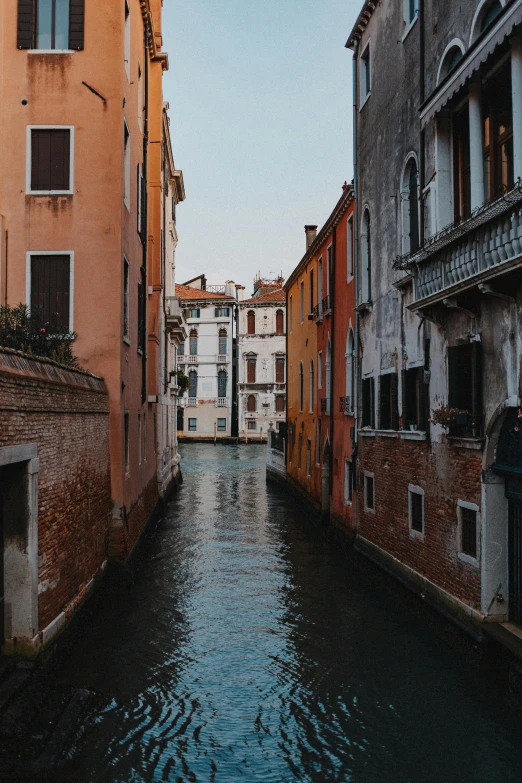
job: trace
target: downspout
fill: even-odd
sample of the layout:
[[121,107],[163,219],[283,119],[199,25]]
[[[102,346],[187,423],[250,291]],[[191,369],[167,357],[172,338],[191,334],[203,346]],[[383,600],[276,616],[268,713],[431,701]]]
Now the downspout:
[[149,43],[150,31],[149,22],[146,20],[144,36],[144,59],[145,73],[144,96],[144,127],[143,150],[143,176],[144,180],[143,217],[145,233],[143,240],[141,275],[143,304],[142,343],[143,347],[142,362],[142,404],[147,400],[147,295],[146,291],[147,277],[148,231],[148,154],[149,132],[148,118],[149,114]]
[[334,431],[335,369],[336,364],[335,359],[335,309],[336,299],[335,294],[336,272],[337,248],[337,225],[335,224],[333,228],[332,255],[332,267],[330,271],[331,311],[331,374],[330,397],[330,440],[331,444],[330,455],[330,471],[329,475],[330,487],[330,497],[332,496],[333,488],[334,448]]
[[[425,204],[424,199],[425,177],[425,131],[421,126],[420,131],[419,160],[419,178],[420,200],[420,208],[419,213],[420,219],[419,232],[420,246],[424,246],[425,236]],[[424,0],[419,0],[419,28],[420,38],[419,57],[420,79],[420,106],[423,105],[425,98],[425,41],[424,18]]]
[[[357,57],[359,45],[357,38],[354,42],[353,55],[353,84],[352,88],[353,92],[353,186],[354,208],[354,234],[355,276],[355,295],[356,307],[360,304],[359,297],[359,276],[360,266],[359,262],[360,250],[359,226],[360,224],[359,209],[358,186],[357,151],[358,141],[357,127],[358,113],[357,103],[358,71],[358,64]],[[355,316],[355,384],[354,417],[354,432],[352,458],[352,463],[355,467],[354,484],[358,487],[358,427],[360,362],[359,358],[360,320],[359,313],[356,309]],[[358,495],[357,490],[354,494],[355,504],[354,526],[356,533],[359,527],[359,510]]]

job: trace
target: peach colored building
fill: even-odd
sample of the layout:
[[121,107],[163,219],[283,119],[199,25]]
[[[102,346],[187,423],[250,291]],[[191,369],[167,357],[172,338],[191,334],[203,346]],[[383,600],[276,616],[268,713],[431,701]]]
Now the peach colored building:
[[58,313],[64,324],[79,334],[74,348],[84,369],[104,377],[109,392],[112,513],[111,555],[126,561],[166,488],[164,465],[157,452],[167,450],[168,429],[163,426],[168,383],[159,383],[165,377],[168,352],[163,332],[166,320],[165,279],[165,186],[173,188],[175,201],[184,199],[182,173],[164,164],[169,143],[164,133],[162,75],[169,61],[162,49],[162,0],[74,0],[53,4],[30,0],[6,0],[0,6],[0,104],[10,109],[1,113],[0,133],[3,149],[11,151],[0,162],[0,297],[2,304],[44,302],[47,314]]

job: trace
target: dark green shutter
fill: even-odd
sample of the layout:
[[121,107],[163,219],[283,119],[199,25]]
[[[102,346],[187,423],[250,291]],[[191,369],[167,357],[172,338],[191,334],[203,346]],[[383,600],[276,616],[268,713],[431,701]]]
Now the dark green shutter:
[[417,424],[418,429],[425,431],[427,428],[426,405],[427,390],[429,390],[429,386],[424,381],[424,368],[418,368],[417,385],[419,420]]
[[35,47],[36,23],[36,5],[35,0],[18,0],[17,42],[18,49],[31,49]]
[[373,376],[370,380],[370,426],[375,430],[375,379]]
[[399,417],[398,394],[398,374],[394,373],[390,378],[391,386],[391,429],[395,431],[399,430]]
[[85,0],[70,0],[69,34],[69,48],[73,50],[82,50],[84,47],[84,27],[85,5]]
[[402,429],[404,430],[408,429],[409,419],[408,403],[407,382],[407,370],[401,370],[401,387],[402,409]]
[[379,411],[379,421],[378,426],[380,430],[387,429],[388,420],[387,409],[389,403],[385,393],[383,376],[379,376],[378,381],[378,389]]
[[483,417],[483,383],[482,360],[482,342],[473,342],[473,409],[472,413],[474,422],[474,426],[476,430],[475,435],[478,436],[482,433]]
[[458,408],[459,406],[458,362],[459,354],[459,346],[448,347],[448,402],[450,407]]

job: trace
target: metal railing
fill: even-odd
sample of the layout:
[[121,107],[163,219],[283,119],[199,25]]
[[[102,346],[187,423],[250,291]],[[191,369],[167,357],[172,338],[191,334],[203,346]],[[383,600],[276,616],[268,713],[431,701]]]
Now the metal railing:
[[352,398],[345,396],[340,398],[340,412],[348,414],[353,412]]
[[321,398],[320,403],[321,412],[324,412],[328,414],[330,413],[330,409],[331,407],[330,402],[330,398]]
[[332,299],[330,295],[327,295],[322,301],[322,309],[323,313],[326,313],[332,310]]

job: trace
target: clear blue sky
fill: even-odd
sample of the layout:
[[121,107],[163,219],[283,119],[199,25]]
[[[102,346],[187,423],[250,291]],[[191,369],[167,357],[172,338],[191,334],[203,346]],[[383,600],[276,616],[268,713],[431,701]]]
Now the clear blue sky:
[[187,198],[178,208],[177,283],[204,272],[212,283],[223,283],[227,278],[246,285],[249,293],[257,270],[265,277],[281,270],[286,278],[303,256],[305,244],[304,224],[323,224],[340,196],[342,183],[352,178],[352,54],[344,46],[362,4],[362,0],[168,0],[164,5],[164,48],[169,52],[170,68],[164,82],[164,97],[170,104],[173,149],[177,167],[183,169]]

